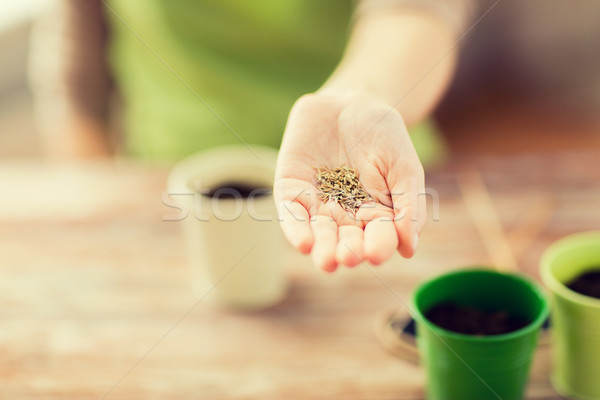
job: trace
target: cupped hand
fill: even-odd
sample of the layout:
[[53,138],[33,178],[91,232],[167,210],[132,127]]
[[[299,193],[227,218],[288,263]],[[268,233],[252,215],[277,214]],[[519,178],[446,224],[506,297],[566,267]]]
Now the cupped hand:
[[[420,233],[426,218],[423,169],[411,141],[402,117],[393,107],[366,95],[328,92],[305,95],[298,100],[290,112],[278,160],[275,179],[274,194],[284,235],[295,248],[304,253],[310,253],[316,266],[331,273],[340,265],[354,266],[363,261],[376,265],[386,261],[397,249],[403,257],[413,257]],[[340,205],[332,201],[325,203],[321,200],[316,183],[315,168],[323,166],[332,168],[345,165],[355,169],[364,188],[376,200],[362,205],[355,214],[344,210]]]

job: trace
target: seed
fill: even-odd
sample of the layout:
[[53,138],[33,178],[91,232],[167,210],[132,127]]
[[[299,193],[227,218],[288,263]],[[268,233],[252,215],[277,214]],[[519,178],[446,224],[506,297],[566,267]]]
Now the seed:
[[341,205],[344,210],[354,213],[359,209],[362,204],[375,200],[365,190],[359,180],[355,170],[347,166],[340,166],[333,169],[325,167],[315,168],[317,187],[320,192],[322,202],[335,201]]

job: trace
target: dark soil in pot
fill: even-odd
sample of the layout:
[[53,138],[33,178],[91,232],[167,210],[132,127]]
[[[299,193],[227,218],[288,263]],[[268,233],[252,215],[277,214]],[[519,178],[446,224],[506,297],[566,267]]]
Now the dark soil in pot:
[[471,306],[464,306],[448,302],[439,304],[431,308],[425,315],[428,320],[440,327],[454,332],[471,335],[483,336],[503,334],[518,330],[526,326],[529,322],[513,315],[504,310],[487,311]]
[[569,288],[574,291],[587,296],[598,298],[600,298],[600,267],[595,267],[586,272],[582,273],[570,282],[565,285]]
[[261,197],[270,195],[272,191],[271,188],[262,187],[240,182],[225,182],[223,183],[211,188],[209,191],[202,194],[208,197],[216,197],[220,199],[248,198],[251,197]]

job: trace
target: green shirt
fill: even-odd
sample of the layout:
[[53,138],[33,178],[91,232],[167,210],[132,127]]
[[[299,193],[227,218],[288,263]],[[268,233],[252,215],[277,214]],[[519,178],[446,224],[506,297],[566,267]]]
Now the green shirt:
[[177,159],[204,148],[241,142],[238,136],[248,143],[279,146],[289,111],[295,100],[303,94],[314,91],[326,80],[340,60],[347,37],[353,2],[349,0],[110,0],[110,6],[119,17],[107,10],[111,23],[110,57],[112,70],[125,102],[125,122],[127,150],[134,155],[154,159]]

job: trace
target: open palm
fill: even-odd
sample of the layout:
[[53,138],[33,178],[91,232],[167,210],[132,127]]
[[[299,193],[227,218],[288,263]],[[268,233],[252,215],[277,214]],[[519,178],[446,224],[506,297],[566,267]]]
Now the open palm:
[[[388,259],[396,249],[406,258],[413,255],[425,218],[424,179],[423,170],[401,117],[393,108],[377,100],[361,96],[330,93],[318,93],[304,96],[297,101],[290,113],[277,164],[274,192],[284,234],[294,247],[305,254],[310,252],[317,267],[332,273],[341,264],[353,267],[364,260],[376,265]],[[323,166],[332,168],[346,164],[355,169],[364,188],[376,201],[363,204],[355,214],[346,211],[336,202],[322,202],[316,185],[315,168]]]

